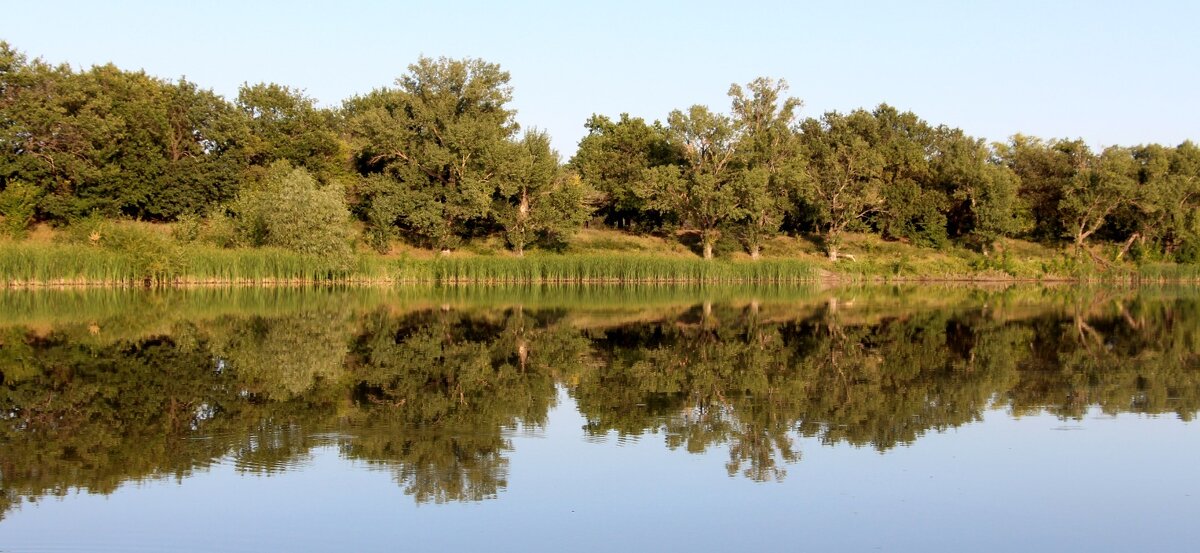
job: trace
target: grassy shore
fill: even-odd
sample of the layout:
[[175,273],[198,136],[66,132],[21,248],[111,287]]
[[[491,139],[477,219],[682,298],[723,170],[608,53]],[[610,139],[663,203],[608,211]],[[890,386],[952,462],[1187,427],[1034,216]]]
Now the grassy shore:
[[8,287],[89,285],[132,286],[191,284],[286,284],[322,282],[335,283],[442,283],[446,284],[487,283],[782,283],[815,281],[819,275],[816,265],[804,260],[774,259],[755,262],[720,260],[709,262],[696,258],[662,258],[641,254],[606,255],[602,254],[531,255],[523,258],[475,256],[424,258],[379,256],[362,253],[349,260],[336,261],[274,249],[220,249],[198,246],[181,248],[164,258],[77,245],[0,243],[0,283]]
[[135,237],[110,245],[41,237],[22,241],[0,241],[0,287],[76,286],[265,285],[321,283],[370,284],[407,283],[467,284],[570,283],[794,283],[832,280],[844,282],[965,281],[1062,281],[1175,282],[1200,280],[1200,266],[1169,264],[1096,263],[1092,257],[1084,257],[1026,242],[1006,241],[998,251],[988,256],[960,248],[926,249],[864,235],[849,236],[843,250],[854,257],[830,262],[810,240],[782,237],[767,245],[766,256],[756,261],[734,250],[715,260],[705,261],[676,241],[597,230],[584,231],[563,253],[534,252],[516,258],[499,243],[482,241],[446,256],[399,245],[387,255],[361,251],[346,259],[336,260],[277,249],[222,248],[198,243],[182,244],[171,241],[163,228],[130,233]]

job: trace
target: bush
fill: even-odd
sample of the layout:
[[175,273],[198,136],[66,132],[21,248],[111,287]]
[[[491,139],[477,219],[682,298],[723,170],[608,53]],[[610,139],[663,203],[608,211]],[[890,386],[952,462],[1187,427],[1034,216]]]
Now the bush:
[[236,234],[241,243],[254,247],[273,246],[304,254],[320,256],[340,264],[347,264],[352,256],[351,243],[353,233],[343,188],[335,183],[321,187],[305,169],[294,169],[284,161],[272,166],[263,182],[257,187],[251,188],[240,194],[233,207],[236,218]]
[[171,233],[173,238],[182,243],[191,243],[198,240],[203,229],[204,221],[197,215],[189,213],[178,216]]
[[180,245],[165,233],[131,222],[105,220],[93,216],[83,219],[68,227],[58,238],[60,242],[119,254],[122,266],[122,273],[127,279],[140,281],[167,282],[184,273],[185,261]]
[[29,226],[33,222],[39,196],[37,188],[18,180],[9,182],[4,190],[0,192],[0,215],[3,219],[0,233],[9,235],[14,238],[22,238]]

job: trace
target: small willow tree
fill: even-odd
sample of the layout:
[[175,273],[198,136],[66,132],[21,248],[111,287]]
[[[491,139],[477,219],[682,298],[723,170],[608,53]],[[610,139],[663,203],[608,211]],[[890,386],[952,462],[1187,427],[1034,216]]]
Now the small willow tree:
[[565,172],[560,165],[558,154],[551,148],[549,134],[539,131],[526,132],[521,141],[514,143],[505,170],[505,176],[498,184],[492,210],[495,220],[503,227],[506,240],[518,256],[523,256],[527,246],[539,241],[562,243],[581,227],[591,211],[587,205],[585,189],[576,174]]
[[237,233],[241,242],[254,246],[272,246],[325,258],[336,264],[347,263],[351,255],[350,241],[353,235],[344,189],[338,184],[321,185],[303,168],[294,168],[286,162],[277,162],[270,169],[262,182],[243,190],[232,207],[237,219]]

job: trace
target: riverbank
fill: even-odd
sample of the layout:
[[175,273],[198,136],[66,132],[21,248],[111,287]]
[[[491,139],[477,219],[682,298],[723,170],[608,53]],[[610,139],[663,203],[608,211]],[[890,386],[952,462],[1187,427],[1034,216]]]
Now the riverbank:
[[837,282],[1186,282],[1200,280],[1200,265],[1097,262],[1098,256],[1082,257],[1027,242],[1011,240],[989,256],[961,248],[928,249],[862,235],[848,237],[846,250],[852,255],[834,262],[825,258],[815,244],[802,238],[782,237],[772,243],[761,260],[734,251],[714,260],[704,260],[676,242],[653,237],[636,237],[608,231],[589,231],[560,253],[536,251],[519,258],[496,243],[483,241],[446,255],[399,245],[386,255],[361,250],[346,258],[335,259],[272,248],[221,248],[206,244],[173,242],[162,232],[137,234],[142,238],[113,245],[44,239],[0,242],[0,286],[12,288],[95,286],[119,287],[331,284],[386,285],[401,283],[474,284],[559,283],[707,284]]

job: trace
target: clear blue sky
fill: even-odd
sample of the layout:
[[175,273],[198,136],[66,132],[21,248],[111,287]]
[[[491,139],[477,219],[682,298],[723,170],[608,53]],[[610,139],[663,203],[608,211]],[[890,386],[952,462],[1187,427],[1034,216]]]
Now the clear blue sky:
[[34,2],[5,0],[0,7],[0,37],[31,56],[81,67],[107,62],[169,78],[184,76],[231,99],[242,82],[272,81],[301,88],[324,105],[336,105],[348,97],[390,84],[419,56],[481,57],[511,71],[519,122],[549,130],[564,157],[573,153],[588,115],[629,113],[655,120],[696,102],[726,111],[728,85],[762,76],[785,78],[805,104],[803,116],[889,103],[934,123],[946,123],[994,141],[1018,132],[1046,137],[1081,137],[1094,146],[1200,139],[1200,32],[1200,2],[1016,1],[992,2],[654,2],[650,0],[591,2],[249,2]]

